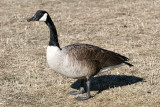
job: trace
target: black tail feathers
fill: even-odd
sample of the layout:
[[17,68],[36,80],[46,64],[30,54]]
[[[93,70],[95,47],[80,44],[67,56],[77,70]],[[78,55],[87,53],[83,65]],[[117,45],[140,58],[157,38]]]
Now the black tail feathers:
[[133,66],[133,65],[127,62],[123,62],[126,64],[131,67]]

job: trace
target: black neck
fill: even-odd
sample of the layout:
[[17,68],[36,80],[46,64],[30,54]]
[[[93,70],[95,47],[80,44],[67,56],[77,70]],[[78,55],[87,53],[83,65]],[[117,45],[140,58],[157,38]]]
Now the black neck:
[[50,37],[49,46],[56,46],[60,48],[58,41],[58,38],[56,29],[54,24],[49,15],[48,15],[46,23],[49,28],[50,32]]

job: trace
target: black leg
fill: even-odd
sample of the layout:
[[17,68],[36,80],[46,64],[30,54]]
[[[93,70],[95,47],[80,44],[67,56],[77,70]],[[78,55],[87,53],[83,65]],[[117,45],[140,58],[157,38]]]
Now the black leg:
[[84,87],[84,79],[81,80],[81,85],[79,91],[72,91],[68,94],[72,95],[83,94],[85,92]]
[[90,92],[90,79],[87,79],[87,83],[86,81],[87,87],[87,93],[86,97],[78,97],[75,99],[81,101],[89,99],[91,97]]

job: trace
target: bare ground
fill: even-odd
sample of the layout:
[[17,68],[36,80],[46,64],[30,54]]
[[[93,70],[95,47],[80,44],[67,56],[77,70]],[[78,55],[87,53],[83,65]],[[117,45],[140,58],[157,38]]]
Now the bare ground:
[[[0,3],[0,106],[11,107],[47,107],[51,106],[66,107],[84,106],[91,107],[138,107],[136,106],[145,107],[160,107],[160,49],[159,51],[160,44],[160,0],[85,0],[36,0],[32,1],[28,0],[1,0]],[[106,49],[114,51],[131,58],[131,62],[135,66],[131,68],[126,67],[122,67],[99,75],[92,79],[91,93],[93,97],[86,101],[76,101],[74,96],[68,95],[69,91],[78,89],[79,81],[65,77],[52,71],[48,66],[46,60],[45,53],[49,38],[49,34],[47,26],[43,23],[36,22],[32,23],[28,23],[26,19],[32,16],[39,9],[47,10],[54,21],[58,31],[61,47],[74,43],[86,43],[96,45]],[[86,96],[84,94],[79,96]]]

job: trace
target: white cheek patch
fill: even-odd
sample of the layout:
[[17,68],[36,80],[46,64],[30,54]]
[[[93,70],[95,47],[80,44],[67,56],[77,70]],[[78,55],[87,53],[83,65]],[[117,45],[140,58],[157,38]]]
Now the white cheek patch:
[[39,20],[39,21],[43,21],[43,22],[47,20],[47,18],[48,14],[46,12]]

